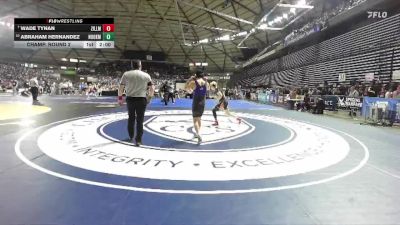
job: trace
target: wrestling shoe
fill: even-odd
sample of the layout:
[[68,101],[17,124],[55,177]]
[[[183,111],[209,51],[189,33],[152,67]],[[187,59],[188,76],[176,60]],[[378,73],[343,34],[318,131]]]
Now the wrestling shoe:
[[196,143],[201,144],[202,140],[201,136],[199,135],[196,137],[198,138],[198,142]]

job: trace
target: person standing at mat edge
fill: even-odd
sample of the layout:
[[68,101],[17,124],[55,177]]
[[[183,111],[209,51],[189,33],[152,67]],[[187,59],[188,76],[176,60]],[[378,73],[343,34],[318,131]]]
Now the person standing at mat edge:
[[36,105],[41,105],[41,104],[38,100],[37,98],[39,93],[39,85],[38,78],[36,77],[32,77],[34,78],[30,79],[29,83],[30,89],[31,95],[32,93],[33,104]]
[[196,76],[192,76],[186,83],[185,88],[189,93],[193,92],[192,113],[193,117],[193,121],[196,134],[193,137],[198,139],[198,144],[202,143],[202,139],[200,134],[201,124],[201,118],[203,114],[205,106],[206,96],[208,88],[209,90],[209,85],[204,76],[203,72],[200,71],[196,72]]
[[136,136],[135,138],[136,146],[140,146],[142,143],[143,130],[143,126],[144,116],[147,104],[149,103],[154,94],[155,87],[152,82],[150,75],[142,71],[141,61],[134,61],[132,64],[133,70],[125,72],[122,76],[119,87],[118,92],[118,101],[119,105],[122,105],[123,101],[122,95],[125,87],[126,93],[126,98],[128,113],[128,125],[127,127],[130,140],[131,142],[134,137],[134,127],[136,122]]

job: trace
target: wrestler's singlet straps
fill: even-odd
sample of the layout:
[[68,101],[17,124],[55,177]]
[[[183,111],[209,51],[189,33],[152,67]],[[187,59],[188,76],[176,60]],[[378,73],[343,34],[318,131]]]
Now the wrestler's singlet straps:
[[206,85],[202,86],[201,87],[197,81],[196,79],[195,82],[196,87],[194,91],[194,96],[205,96],[207,91],[206,86]]

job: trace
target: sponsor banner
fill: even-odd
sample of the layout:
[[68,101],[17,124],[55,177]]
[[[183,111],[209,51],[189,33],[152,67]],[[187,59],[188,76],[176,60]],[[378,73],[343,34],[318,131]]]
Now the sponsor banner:
[[361,114],[368,117],[371,116],[370,113],[374,107],[381,108],[381,106],[386,105],[386,106],[383,111],[386,113],[385,117],[389,120],[393,122],[400,122],[400,116],[399,118],[400,109],[399,107],[400,103],[400,99],[390,99],[374,97],[364,97],[363,100],[363,104]]
[[396,105],[396,114],[395,121],[400,122],[400,103],[399,101]]
[[392,80],[400,80],[400,70],[395,70],[394,72],[393,70]]
[[373,81],[374,79],[374,73],[366,73],[365,76],[365,80],[368,81]]
[[325,110],[334,111],[338,110],[337,109],[338,102],[339,100],[338,96],[334,95],[324,95],[326,96],[322,96],[323,101],[324,99],[325,105]]
[[[334,111],[338,110],[336,109],[348,110],[351,108],[358,108],[360,109],[360,111],[363,106],[363,98],[350,97],[344,96],[330,95],[321,96],[325,103],[325,110]],[[284,99],[282,95],[278,97],[273,94],[258,93],[258,100],[262,103],[284,103]],[[311,98],[315,98],[320,96],[311,96]]]
[[275,94],[271,94],[269,97],[269,101],[273,103],[277,103],[277,96]]
[[342,96],[332,95],[324,95],[326,96],[322,96],[322,97],[325,102],[325,110],[335,111],[338,109],[343,109],[358,108],[362,108],[363,103],[363,98],[358,98]]
[[362,106],[363,98],[348,97],[344,96],[338,96],[338,108],[346,109],[353,108],[362,108]]
[[268,95],[264,93],[259,93],[258,96],[258,101],[265,104],[269,102],[269,95]]
[[256,96],[258,96],[258,101],[262,103],[274,103],[274,104],[278,103],[283,104],[285,101],[283,96],[275,96],[277,95],[270,93],[272,94],[266,93],[260,93]]
[[278,99],[278,103],[282,103],[283,104],[284,103],[284,99],[283,96],[279,96]]
[[343,82],[346,81],[346,74],[344,73],[339,73],[338,80],[339,82]]

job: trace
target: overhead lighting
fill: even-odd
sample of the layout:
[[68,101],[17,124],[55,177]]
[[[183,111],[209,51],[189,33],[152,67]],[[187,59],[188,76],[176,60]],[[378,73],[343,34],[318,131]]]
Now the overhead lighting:
[[226,35],[219,37],[215,40],[220,41],[229,41],[230,40],[230,36],[229,35]]
[[258,29],[264,30],[269,27],[268,26],[268,25],[264,23],[263,25],[262,23],[259,27],[258,25]]
[[193,63],[189,63],[189,67],[194,67],[196,65]]
[[277,6],[281,7],[292,8],[296,8],[309,9],[313,9],[314,7],[314,6],[303,4],[298,4],[294,5],[290,4],[277,4]]
[[247,31],[243,31],[243,32],[238,33],[232,36],[235,37],[239,37],[247,35]]
[[180,45],[187,46],[192,46],[196,43],[194,41],[193,44],[185,42]]
[[206,38],[207,39],[200,40],[199,43],[201,43],[205,44],[209,42],[210,41]]
[[208,63],[201,63],[201,66],[208,66]]
[[67,58],[61,58],[61,61],[68,61]]
[[73,62],[78,62],[78,59],[70,58],[70,60],[68,61]]
[[87,63],[87,61],[85,60],[79,60],[80,63]]
[[276,28],[267,26],[267,24],[263,24],[259,26],[258,29],[263,30],[272,30],[279,31],[284,29],[282,28]]
[[67,69],[66,66],[61,66],[62,71],[63,70],[66,70]]
[[200,61],[199,63],[195,63],[196,66],[201,66],[201,65]]

